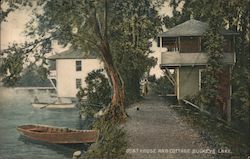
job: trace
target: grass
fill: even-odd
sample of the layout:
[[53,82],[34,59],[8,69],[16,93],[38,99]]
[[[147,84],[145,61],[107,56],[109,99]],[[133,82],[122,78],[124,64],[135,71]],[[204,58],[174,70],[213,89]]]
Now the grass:
[[128,146],[126,139],[126,134],[124,130],[118,123],[114,123],[109,121],[101,120],[103,119],[99,119],[94,122],[93,128],[99,130],[99,136],[96,142],[91,145],[88,150],[84,155],[84,159],[123,159],[127,158],[126,154],[126,150]]
[[198,130],[203,139],[207,141],[209,145],[210,146],[215,149],[230,149],[232,153],[228,154],[216,154],[215,157],[216,158],[220,159],[233,157],[238,158],[246,158],[249,154],[249,144],[246,135],[243,135],[236,132],[231,129],[227,125],[208,115],[198,111],[195,109],[187,105],[182,105],[182,107],[178,108],[177,107],[173,108],[183,119],[185,121],[195,129]]

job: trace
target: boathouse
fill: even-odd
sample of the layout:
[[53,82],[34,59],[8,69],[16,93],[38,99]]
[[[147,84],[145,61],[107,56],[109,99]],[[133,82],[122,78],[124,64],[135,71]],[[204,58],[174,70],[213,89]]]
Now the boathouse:
[[57,92],[57,97],[64,98],[75,98],[78,91],[80,87],[84,88],[86,87],[85,78],[87,77],[88,73],[94,70],[98,69],[103,68],[103,65],[99,59],[96,58],[98,57],[92,54],[93,53],[88,53],[77,50],[69,50],[64,52],[48,57],[49,63],[50,65],[48,78]]
[[[165,71],[168,78],[171,82],[175,88],[175,95],[179,101],[187,96],[193,95],[200,91],[203,85],[202,76],[203,71],[205,68],[207,63],[208,57],[207,53],[204,50],[204,41],[203,36],[208,28],[208,24],[191,18],[191,19],[164,32],[158,35],[158,46],[161,51],[161,61],[160,68]],[[232,67],[236,63],[235,49],[234,51],[235,39],[236,33],[231,31],[226,30],[222,30],[221,33],[224,38],[223,50],[224,48],[223,56],[224,70],[222,75],[221,73],[221,79],[220,84],[223,89],[219,92],[223,95],[223,99],[226,104],[228,113],[229,115],[231,111],[231,87],[230,83]]]

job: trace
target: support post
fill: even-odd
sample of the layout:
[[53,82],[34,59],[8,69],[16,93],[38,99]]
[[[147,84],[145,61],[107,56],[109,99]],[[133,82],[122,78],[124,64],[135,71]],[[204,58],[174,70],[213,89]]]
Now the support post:
[[[231,122],[231,106],[232,92],[232,87],[230,83],[229,88],[229,97],[227,105],[227,121],[229,125]],[[231,81],[232,71],[232,66],[230,66],[229,69],[229,81]]]
[[162,40],[163,42],[162,38],[164,37],[160,36],[159,39],[160,37],[160,49],[162,49]]
[[179,68],[180,67],[176,68],[176,88],[177,100],[180,100],[180,96],[179,85],[179,79],[180,77],[179,72]]
[[179,53],[181,53],[181,48],[180,37],[178,37],[178,41],[179,49]]

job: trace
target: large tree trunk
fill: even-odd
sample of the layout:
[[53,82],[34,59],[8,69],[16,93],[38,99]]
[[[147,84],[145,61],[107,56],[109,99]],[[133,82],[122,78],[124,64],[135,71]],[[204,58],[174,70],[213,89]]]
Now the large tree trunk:
[[101,51],[103,56],[103,60],[105,64],[106,71],[109,76],[112,86],[112,98],[110,106],[105,115],[105,119],[109,120],[111,119],[114,121],[122,121],[126,119],[127,115],[125,111],[125,86],[123,81],[119,73],[115,67],[113,61],[110,49],[109,50],[109,45],[107,40],[103,40],[100,49]]
[[108,120],[112,119],[114,121],[122,121],[127,117],[124,104],[125,104],[125,88],[124,83],[119,73],[115,67],[114,64],[110,48],[109,43],[107,36],[108,24],[108,0],[104,0],[104,26],[102,27],[99,20],[100,20],[97,13],[96,14],[96,9],[94,10],[95,22],[95,28],[97,37],[99,37],[100,41],[99,49],[102,53],[103,59],[105,66],[106,71],[108,75],[109,76],[113,91],[111,105],[107,108],[109,108],[106,112],[104,116],[104,118]]

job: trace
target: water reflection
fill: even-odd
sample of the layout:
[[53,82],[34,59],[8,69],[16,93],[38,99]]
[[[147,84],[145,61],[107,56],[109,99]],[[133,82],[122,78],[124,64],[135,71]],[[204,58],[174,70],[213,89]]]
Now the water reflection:
[[35,144],[36,145],[44,149],[49,149],[54,151],[58,154],[62,154],[62,155],[70,157],[75,151],[80,150],[86,151],[89,146],[89,144],[53,144],[40,141],[32,140],[24,136],[20,135],[18,139],[20,141],[27,145],[31,145],[31,146]]
[[20,136],[16,130],[17,125],[32,124],[40,124],[56,126],[61,127],[67,127],[77,129],[82,129],[87,128],[89,121],[84,121],[79,118],[78,109],[55,109],[51,110],[47,109],[33,109],[30,103],[34,100],[34,96],[38,96],[39,99],[43,101],[53,101],[54,99],[50,97],[50,92],[46,91],[31,91],[17,90],[6,88],[0,87],[0,149],[1,159],[11,158],[12,159],[23,159],[21,158],[30,159],[37,158],[42,159],[46,159],[50,158],[57,159],[64,159],[71,158],[73,151],[86,148],[86,145],[59,145],[43,143],[29,140]]

